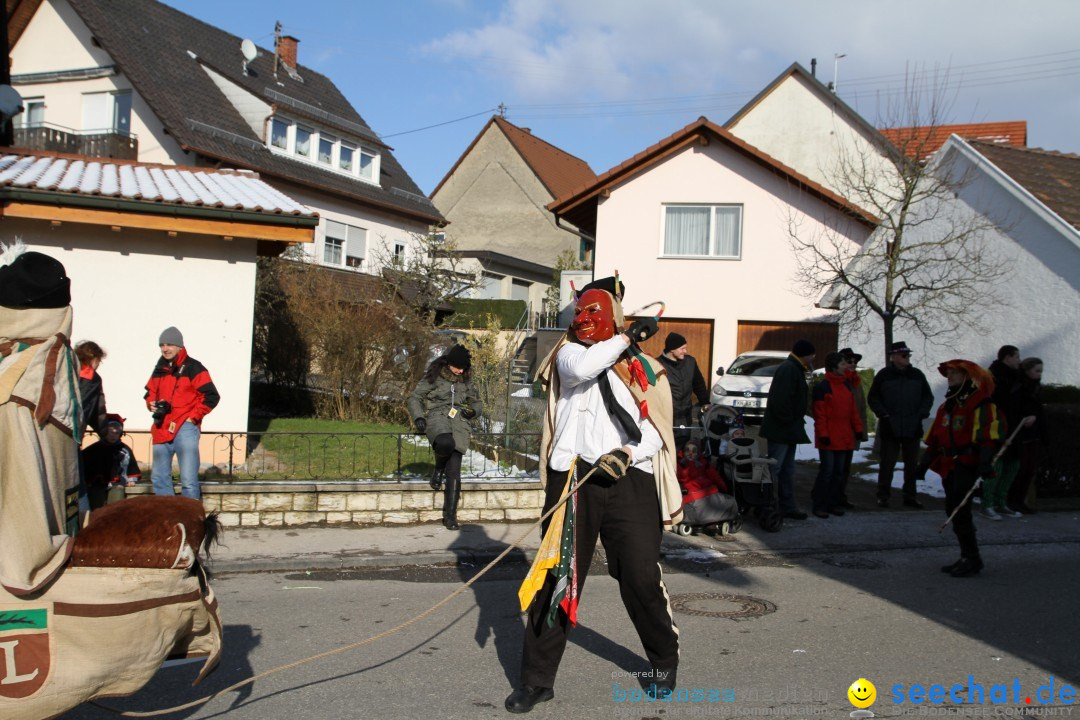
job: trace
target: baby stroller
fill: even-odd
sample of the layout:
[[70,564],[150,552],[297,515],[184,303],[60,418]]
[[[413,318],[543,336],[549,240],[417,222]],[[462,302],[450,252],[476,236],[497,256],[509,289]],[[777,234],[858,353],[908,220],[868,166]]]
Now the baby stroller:
[[738,532],[743,524],[736,499],[728,491],[728,485],[706,457],[700,453],[701,440],[690,438],[680,454],[677,472],[684,499],[683,504],[683,521],[673,526],[672,531],[683,536],[701,533],[724,536]]
[[[780,511],[776,490],[769,467],[775,462],[767,456],[764,439],[758,436],[758,429],[753,426],[743,427],[739,417],[727,407],[713,406],[703,420],[707,436],[719,441],[717,452],[722,459],[726,477],[735,497],[741,515],[754,514],[762,528],[769,532],[778,532],[783,526],[783,517]],[[716,429],[719,425],[726,428],[726,433],[716,438]]]

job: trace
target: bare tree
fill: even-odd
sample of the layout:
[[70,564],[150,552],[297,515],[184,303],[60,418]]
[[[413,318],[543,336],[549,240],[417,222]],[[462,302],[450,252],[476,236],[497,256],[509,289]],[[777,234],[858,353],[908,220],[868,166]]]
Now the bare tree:
[[406,298],[416,313],[434,322],[439,308],[455,298],[465,295],[480,284],[481,279],[478,273],[468,270],[464,259],[458,251],[454,240],[444,232],[433,232],[425,234],[412,234],[403,252],[392,252],[384,244],[374,251],[376,267],[381,267],[383,276],[401,297]]
[[823,169],[837,192],[878,219],[878,226],[861,248],[852,242],[842,223],[834,223],[823,231],[807,232],[792,214],[789,218],[789,239],[799,261],[797,277],[807,296],[822,299],[821,305],[839,311],[838,321],[850,335],[869,330],[872,322],[881,321],[886,355],[897,324],[935,343],[944,343],[963,326],[981,327],[987,317],[986,306],[1000,301],[994,287],[1006,275],[1006,260],[987,251],[987,234],[997,226],[957,199],[971,179],[951,158],[932,154],[942,140],[935,130],[943,125],[952,103],[947,100],[948,72],[940,76],[910,74],[902,93],[885,102],[884,126],[894,128],[894,144],[868,145],[839,151],[834,167]]

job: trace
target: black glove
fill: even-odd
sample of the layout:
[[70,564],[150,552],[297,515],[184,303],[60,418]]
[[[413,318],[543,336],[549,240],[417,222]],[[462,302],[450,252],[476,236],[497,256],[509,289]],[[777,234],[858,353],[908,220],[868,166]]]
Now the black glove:
[[818,444],[822,447],[829,447],[831,443],[830,437],[820,437],[818,440]]
[[464,406],[460,411],[461,414],[465,419],[470,420],[475,418],[477,414],[475,410],[470,406]]
[[417,417],[414,421],[415,426],[418,434],[423,434],[426,432],[426,428],[427,424],[425,418],[421,417]]
[[656,318],[650,317],[635,320],[624,333],[634,342],[643,342],[656,334],[659,330],[658,324]]
[[155,424],[160,426],[163,422],[166,416],[171,412],[172,408],[170,401],[158,400],[154,406],[155,409],[152,415]]
[[629,464],[629,455],[620,449],[617,449],[601,456],[594,464],[595,472],[593,476],[600,480],[606,480],[613,483],[626,474]]

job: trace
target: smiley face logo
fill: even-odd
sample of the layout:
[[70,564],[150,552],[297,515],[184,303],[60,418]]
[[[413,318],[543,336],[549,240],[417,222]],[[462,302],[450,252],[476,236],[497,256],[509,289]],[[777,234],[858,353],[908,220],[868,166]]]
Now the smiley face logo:
[[849,700],[854,707],[862,709],[867,708],[875,702],[876,698],[876,688],[872,683],[864,678],[860,678],[850,686],[847,693]]

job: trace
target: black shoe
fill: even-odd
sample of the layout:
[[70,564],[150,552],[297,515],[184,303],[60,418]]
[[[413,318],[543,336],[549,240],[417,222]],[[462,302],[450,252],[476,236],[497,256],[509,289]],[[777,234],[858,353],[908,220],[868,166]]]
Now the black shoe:
[[830,516],[828,512],[821,510],[813,510],[813,515],[818,518],[823,519],[828,519]]
[[676,684],[676,670],[665,671],[653,669],[653,676],[657,679],[649,683],[645,686],[645,693],[654,699],[664,699],[671,695],[675,688]]
[[950,564],[940,567],[942,573],[950,574],[960,566],[964,559],[961,557],[960,559]]
[[840,517],[845,516],[845,511],[842,506],[836,506],[831,508],[829,512],[833,515]]
[[442,523],[446,529],[451,530],[458,530],[460,527],[456,519],[456,516],[445,516],[442,521]]
[[905,497],[903,500],[903,506],[918,509],[924,509],[924,504],[920,501],[913,497]]
[[955,568],[949,573],[953,577],[968,577],[979,573],[984,567],[980,557],[976,556],[972,558],[962,558]]
[[524,685],[509,695],[506,699],[504,705],[506,710],[512,713],[526,713],[531,711],[538,703],[550,700],[554,697],[553,689]]
[[791,509],[783,512],[783,517],[796,520],[803,520],[807,519],[808,515],[804,512],[797,509]]
[[443,485],[443,472],[440,470],[435,470],[432,475],[429,481],[429,485],[433,490],[438,491],[442,489]]
[[877,506],[883,508],[889,508],[889,498],[880,498],[880,496],[877,500]]

